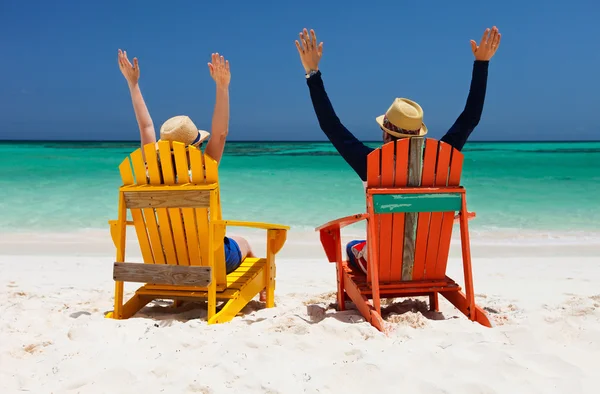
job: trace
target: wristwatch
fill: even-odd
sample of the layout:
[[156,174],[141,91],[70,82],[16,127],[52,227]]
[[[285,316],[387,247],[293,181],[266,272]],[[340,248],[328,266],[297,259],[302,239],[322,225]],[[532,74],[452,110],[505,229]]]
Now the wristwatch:
[[317,70],[311,70],[305,75],[307,79],[311,77],[317,73],[319,71]]

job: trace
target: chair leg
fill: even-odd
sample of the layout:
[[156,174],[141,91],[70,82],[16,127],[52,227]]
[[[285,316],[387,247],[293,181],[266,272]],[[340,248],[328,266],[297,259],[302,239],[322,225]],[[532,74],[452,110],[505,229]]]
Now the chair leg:
[[438,293],[436,292],[432,292],[434,293],[430,293],[429,297],[429,301],[430,311],[440,312],[439,311],[439,306]]
[[450,302],[461,312],[471,320],[480,324],[486,327],[492,327],[490,322],[483,309],[475,304],[472,310],[465,294],[461,291],[449,291],[440,293]]
[[337,261],[336,265],[337,283],[337,297],[338,311],[345,311],[345,299],[348,297],[345,294],[344,284],[343,271],[344,273],[343,263]]
[[114,306],[114,310],[111,317],[115,319],[122,319],[123,309],[123,301],[124,283],[121,281],[116,281],[115,284]]
[[240,289],[239,295],[235,298],[228,300],[218,313],[208,318],[208,324],[224,323],[232,320],[248,303],[251,300],[265,288],[264,276],[264,272],[262,272],[257,275]]

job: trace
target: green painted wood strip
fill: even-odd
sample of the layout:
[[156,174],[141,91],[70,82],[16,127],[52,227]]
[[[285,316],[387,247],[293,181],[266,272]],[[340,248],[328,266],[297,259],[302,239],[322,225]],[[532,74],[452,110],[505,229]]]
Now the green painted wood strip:
[[377,214],[387,213],[430,212],[440,212],[459,211],[461,207],[461,193],[420,193],[418,194],[378,194],[373,196],[374,210]]

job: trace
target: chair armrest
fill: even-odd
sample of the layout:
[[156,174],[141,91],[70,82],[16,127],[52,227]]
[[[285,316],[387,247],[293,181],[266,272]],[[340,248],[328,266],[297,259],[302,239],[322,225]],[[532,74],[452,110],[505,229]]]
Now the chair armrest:
[[368,218],[367,212],[362,214],[357,214],[337,219],[326,223],[316,228],[315,227],[315,231],[319,231],[336,229],[340,229],[344,227]]
[[234,221],[224,220],[216,220],[211,222],[211,224],[223,237],[225,234],[225,230],[227,226],[243,227],[255,228],[267,230],[267,258],[271,255],[277,254],[282,248],[287,238],[287,231],[291,228],[285,225],[255,222]]
[[[476,213],[474,212],[468,212],[467,214],[467,218],[468,220],[472,220],[472,219],[476,218]],[[460,221],[460,216],[458,213],[454,218],[454,223],[459,223]]]
[[276,224],[257,222],[231,221],[232,220],[220,220],[216,221],[212,221],[215,225],[219,225],[241,227],[245,227],[262,229],[267,230],[289,230],[290,226],[283,225],[279,224]]
[[[109,219],[108,224],[112,226],[112,225],[116,225],[118,222],[118,220],[110,220]],[[126,225],[134,225],[134,222],[132,221],[126,221]]]

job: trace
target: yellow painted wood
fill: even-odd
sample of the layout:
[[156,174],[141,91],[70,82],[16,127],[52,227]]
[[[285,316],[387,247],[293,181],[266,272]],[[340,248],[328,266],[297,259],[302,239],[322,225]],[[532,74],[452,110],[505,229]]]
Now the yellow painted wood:
[[[212,234],[212,241],[209,241],[210,248],[209,255],[213,257],[214,261],[215,279],[218,284],[226,283],[226,272],[224,246],[224,231],[217,234],[214,227],[208,231],[211,236]],[[218,215],[220,212],[220,203],[216,191],[212,191],[210,203],[211,208],[209,212],[209,219],[211,223],[218,220]]]
[[[188,246],[192,243],[188,243],[186,236],[184,210],[187,214],[188,220],[193,221],[193,209],[174,209],[170,210],[172,228],[176,251],[179,265],[190,265],[189,251]],[[175,158],[176,170],[176,184],[185,184],[189,183],[187,154],[184,143],[173,142],[173,150]],[[197,253],[197,244],[195,250]],[[192,216],[189,215],[192,211]]]
[[151,143],[144,146],[144,150],[150,183],[152,185],[161,185],[162,178],[159,167],[158,163],[156,147],[156,143]]
[[167,191],[190,190],[215,190],[218,186],[217,184],[195,185],[196,184],[174,185],[139,185],[132,184],[132,185],[123,186],[119,189],[126,192],[137,191]]
[[130,162],[129,157],[126,157],[121,163],[119,166],[119,170],[123,185],[130,185],[134,184],[133,172],[132,171]]
[[206,174],[206,182],[209,183],[217,183],[218,181],[218,166],[217,162],[208,155],[204,153],[204,162]]
[[[269,289],[267,307],[274,306],[275,275],[275,255],[285,243],[289,226],[265,223],[232,221],[223,221],[220,203],[217,164],[211,157],[205,156],[195,147],[186,148],[163,141],[155,145],[149,144],[143,147],[146,163],[141,154],[142,150],[137,150],[122,162],[119,168],[123,184],[119,189],[120,193],[119,220],[110,222],[112,239],[119,253],[124,257],[126,225],[142,223],[150,252],[156,264],[176,264],[185,265],[185,255],[188,259],[188,263],[197,266],[208,266],[212,268],[211,283],[208,287],[147,284],[141,287],[131,299],[123,305],[123,282],[115,282],[115,310],[105,316],[115,318],[127,318],[133,315],[154,298],[170,298],[176,300],[208,300],[208,323],[219,323],[231,320],[253,298],[263,289]],[[133,221],[126,222],[127,208],[124,199],[124,192],[141,191],[167,191],[171,190],[203,190],[210,191],[209,209],[175,207],[169,212],[168,208],[147,208],[152,214],[141,213],[142,217],[134,216],[133,212],[140,209],[131,209]],[[246,258],[237,270],[226,276],[223,242],[227,226],[241,226],[258,228],[267,230],[267,258]],[[217,314],[216,307],[217,300],[227,300],[225,305]],[[140,245],[144,242],[135,228]],[[188,166],[191,170],[191,179],[188,175]],[[181,228],[177,223],[177,219],[181,221]]]
[[[211,267],[212,280],[210,285],[208,287],[208,291],[207,320],[210,320],[216,313],[216,287],[218,283],[216,279],[217,273],[215,267],[215,262],[214,253],[208,252],[208,266]],[[212,246],[215,240],[213,231],[208,231],[208,246],[210,251],[210,246]]]
[[239,227],[245,227],[261,229],[270,230],[289,230],[290,228],[289,226],[278,224],[276,224],[257,222],[235,221],[229,220],[223,220],[225,221],[220,221],[228,227],[234,226]]
[[210,265],[208,259],[210,247],[208,240],[209,228],[208,209],[195,209],[197,230],[199,243],[200,247],[201,265],[206,266]]
[[188,162],[186,149],[184,144],[177,142],[173,142],[173,153],[175,158],[176,176],[176,184],[186,184],[190,182],[189,173],[190,168]]
[[189,147],[188,150],[190,164],[191,174],[191,182],[194,184],[201,184],[205,183],[205,172],[203,163],[202,152],[198,148],[194,147]]
[[[147,231],[148,225],[147,227],[145,218],[149,217],[151,220],[155,212],[151,209],[130,209],[139,243],[140,250],[145,263],[150,264],[155,263],[155,259],[151,249],[150,242]],[[139,185],[146,185],[147,181],[146,170],[142,154],[141,149],[137,149],[130,156],[137,183]]]
[[224,323],[232,320],[250,300],[260,293],[266,286],[264,271],[262,268],[252,276],[243,286],[239,291],[239,295],[229,300],[223,307],[218,314],[208,319],[208,324]]
[[175,183],[174,172],[171,151],[170,147],[172,147],[168,141],[159,141],[158,144],[159,148],[160,166],[162,172],[163,180],[164,184],[169,185],[174,185]]

